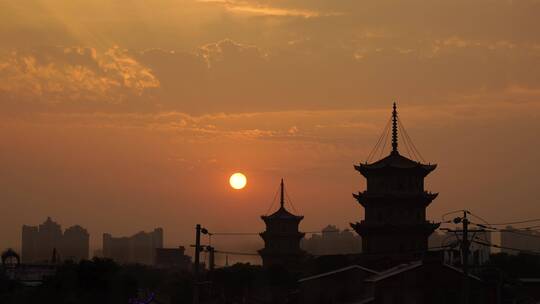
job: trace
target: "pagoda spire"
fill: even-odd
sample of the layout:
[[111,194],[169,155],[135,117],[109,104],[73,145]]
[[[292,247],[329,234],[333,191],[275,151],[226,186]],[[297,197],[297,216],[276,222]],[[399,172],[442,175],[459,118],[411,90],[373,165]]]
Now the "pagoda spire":
[[398,132],[397,109],[396,102],[393,103],[392,120],[392,154],[398,154]]
[[284,182],[282,177],[280,187],[280,204],[281,208],[284,208]]

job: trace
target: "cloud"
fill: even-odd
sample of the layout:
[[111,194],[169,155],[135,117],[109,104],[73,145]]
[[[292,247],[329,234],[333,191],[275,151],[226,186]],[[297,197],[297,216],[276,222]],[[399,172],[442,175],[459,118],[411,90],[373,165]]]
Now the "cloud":
[[[252,141],[310,142],[343,145],[351,138],[378,134],[390,115],[390,103],[387,107],[371,109],[341,110],[290,111],[238,113],[221,113],[198,115],[180,112],[132,113],[52,113],[35,114],[16,118],[4,117],[1,124],[6,127],[26,126],[45,127],[62,127],[66,128],[135,130],[168,133],[191,142]],[[435,126],[441,128],[462,123],[469,124],[476,122],[513,120],[540,111],[540,103],[534,102],[500,102],[467,102],[443,106],[436,105],[426,106],[405,106],[399,111],[403,113],[405,124],[409,126]],[[522,88],[513,88],[525,94],[531,94],[531,92]],[[533,93],[540,97],[540,93],[534,91]]]
[[221,62],[240,61],[247,64],[251,62],[257,62],[268,58],[268,54],[266,54],[260,49],[253,45],[247,45],[236,42],[230,39],[226,39],[213,43],[206,44],[200,47],[197,53],[200,56],[205,59],[208,67],[210,68],[217,63]]
[[[9,108],[31,111],[58,111],[79,112],[83,110],[114,112],[174,111],[195,114],[227,112],[250,112],[306,109],[311,110],[370,107],[396,99],[413,104],[426,104],[435,99],[441,104],[471,101],[471,96],[489,96],[499,101],[514,98],[520,101],[538,100],[535,93],[540,87],[540,57],[534,45],[521,45],[503,41],[468,40],[457,36],[434,40],[412,48],[374,43],[370,39],[384,39],[385,35],[381,33],[375,35],[365,35],[366,42],[362,45],[354,43],[346,47],[328,46],[320,50],[309,38],[285,44],[278,49],[266,49],[228,39],[204,44],[189,52],[159,49],[140,51],[114,47],[101,51],[95,48],[73,47],[52,47],[4,52],[0,57],[0,94]],[[527,94],[515,88],[527,88]]]
[[114,104],[125,103],[130,98],[142,98],[148,91],[159,87],[159,81],[153,74],[151,70],[141,65],[128,51],[115,47],[104,52],[100,52],[93,48],[71,47],[48,47],[25,51],[18,50],[4,53],[0,56],[0,94],[15,103],[33,103],[49,105],[66,105],[90,103],[107,104]]
[[[0,34],[0,96],[7,109],[22,108],[26,111],[184,112],[196,115],[211,113],[372,108],[395,99],[415,105],[459,103],[477,96],[491,96],[499,101],[513,99],[530,102],[536,99],[534,92],[540,88],[540,35],[537,15],[540,9],[537,1],[458,0],[450,4],[443,1],[413,0],[407,3],[393,0],[372,1],[290,0],[277,1],[257,0],[180,1],[160,0],[152,3],[117,1],[113,3],[104,0],[71,2],[54,0],[42,5],[32,0],[16,6],[6,0],[0,0],[1,27]],[[55,34],[54,39],[43,34],[44,29]],[[11,33],[29,38],[23,43]],[[51,44],[69,47],[36,47]],[[527,88],[530,94],[524,94],[519,88]]]
[[[269,6],[265,4],[257,3],[254,1],[243,1],[221,0],[198,0],[199,2],[210,3],[223,6],[229,11],[235,13],[246,14],[258,16],[287,17],[297,17],[310,18],[323,16],[325,15],[319,12],[306,9],[300,9],[277,7]],[[330,15],[332,14],[325,14]]]

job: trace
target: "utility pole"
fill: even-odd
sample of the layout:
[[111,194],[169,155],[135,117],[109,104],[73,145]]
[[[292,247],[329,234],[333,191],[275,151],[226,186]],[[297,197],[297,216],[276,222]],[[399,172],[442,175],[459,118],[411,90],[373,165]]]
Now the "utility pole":
[[469,241],[469,233],[485,232],[485,229],[469,229],[470,222],[467,217],[468,211],[463,209],[463,216],[455,218],[453,221],[454,224],[462,224],[462,230],[442,229],[444,230],[458,234],[461,233],[462,237],[461,244],[462,266],[463,277],[462,290],[462,304],[468,304],[470,299],[469,290],[470,292],[469,267],[469,263],[470,247],[471,241]]
[[463,261],[462,264],[462,268],[464,276],[463,283],[463,301],[462,299],[463,304],[468,304],[469,300],[469,284],[468,271],[469,273],[468,267],[468,263],[469,251],[470,243],[468,239],[468,226],[469,222],[467,218],[467,212],[465,209],[463,212],[462,225],[463,231],[461,248]]
[[195,258],[194,265],[194,285],[193,304],[199,304],[199,270],[200,264],[200,241],[201,225],[197,223],[196,228],[195,255],[194,260]]
[[199,283],[200,263],[200,253],[202,248],[200,239],[201,233],[206,235],[210,234],[206,228],[202,228],[200,224],[196,224],[195,245],[191,245],[191,247],[195,247],[194,268],[194,283],[193,304],[199,304],[199,293],[200,293],[199,289],[200,281]]

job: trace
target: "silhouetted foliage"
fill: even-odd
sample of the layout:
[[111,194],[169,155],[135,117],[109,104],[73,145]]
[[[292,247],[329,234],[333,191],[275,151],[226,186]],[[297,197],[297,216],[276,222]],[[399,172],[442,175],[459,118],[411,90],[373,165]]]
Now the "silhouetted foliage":
[[78,264],[70,262],[65,263],[57,268],[56,275],[45,279],[42,285],[38,287],[24,287],[13,282],[0,275],[0,303],[4,304],[45,303],[86,304],[105,303],[128,303],[129,299],[139,297],[139,291],[147,291],[159,294],[174,303],[192,303],[192,278],[190,274],[172,269],[161,270],[141,265],[130,265],[120,266],[111,260],[94,258],[90,261],[82,261]]
[[491,266],[499,268],[504,274],[511,278],[536,278],[540,276],[540,256],[536,255],[526,254],[521,253],[517,255],[510,255],[506,253],[500,253],[492,255],[489,262],[486,266]]
[[220,268],[213,271],[208,274],[208,278],[211,282],[214,292],[214,298],[219,299],[219,303],[235,303],[250,302],[285,303],[285,299],[288,295],[289,291],[296,289],[296,283],[298,278],[298,274],[289,272],[285,267],[275,266],[268,268],[264,268],[255,265],[238,263],[230,267]]

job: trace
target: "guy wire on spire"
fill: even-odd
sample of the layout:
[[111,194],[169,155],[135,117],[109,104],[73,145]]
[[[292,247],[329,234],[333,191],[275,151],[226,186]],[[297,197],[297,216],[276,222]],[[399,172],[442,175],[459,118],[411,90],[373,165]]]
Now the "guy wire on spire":
[[396,103],[394,101],[393,105],[392,120],[392,154],[398,153],[398,140],[397,111]]
[[281,182],[281,191],[280,202],[281,208],[284,208],[284,182],[282,177]]

